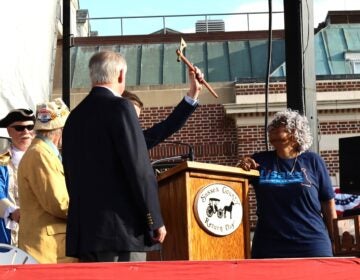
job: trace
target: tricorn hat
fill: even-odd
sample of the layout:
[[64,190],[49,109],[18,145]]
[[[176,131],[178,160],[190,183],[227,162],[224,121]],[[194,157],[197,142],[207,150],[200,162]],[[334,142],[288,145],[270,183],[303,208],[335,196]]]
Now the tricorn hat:
[[64,127],[67,118],[70,112],[68,108],[62,100],[61,98],[57,98],[52,101],[47,102],[43,103],[37,105],[36,118],[34,129],[37,130],[51,130],[60,128]]
[[11,110],[4,118],[0,120],[0,127],[5,128],[9,126],[13,123],[19,121],[26,121],[33,120],[31,121],[35,122],[35,116],[32,110],[30,109],[13,109],[15,110]]

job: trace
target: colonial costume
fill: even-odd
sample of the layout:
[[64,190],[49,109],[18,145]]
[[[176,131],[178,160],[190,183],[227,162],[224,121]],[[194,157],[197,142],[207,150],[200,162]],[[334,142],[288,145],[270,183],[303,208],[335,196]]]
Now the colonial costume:
[[75,259],[65,257],[65,245],[66,223],[69,201],[60,154],[58,149],[51,139],[46,137],[44,133],[39,133],[39,131],[50,131],[62,128],[69,113],[68,109],[60,99],[56,99],[55,101],[39,105],[37,109],[37,116],[35,124],[35,129],[38,134],[24,155],[20,164],[18,173],[19,189],[21,208],[21,215],[19,235],[19,247],[34,257],[40,263],[50,263],[71,262]]
[[[13,142],[11,145],[11,139],[3,138],[7,142],[7,146],[2,156],[1,163],[0,196],[0,225],[1,229],[0,238],[1,242],[17,246],[18,244],[18,233],[19,227],[18,223],[11,218],[13,212],[20,208],[18,195],[17,172],[19,163],[24,153],[24,151],[18,149]],[[0,120],[0,128],[10,128],[14,123],[30,121],[34,123],[35,119],[34,112],[30,109],[13,109],[4,118]]]

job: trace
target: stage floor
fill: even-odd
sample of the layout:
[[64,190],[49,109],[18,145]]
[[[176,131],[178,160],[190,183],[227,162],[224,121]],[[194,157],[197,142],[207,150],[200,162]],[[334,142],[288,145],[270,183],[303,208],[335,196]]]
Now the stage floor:
[[218,280],[236,280],[295,280],[316,279],[337,280],[358,279],[360,275],[360,258],[317,258],[315,259],[281,259],[259,260],[215,261],[178,261],[119,263],[84,263],[68,264],[46,265],[39,264],[31,265],[14,265],[10,266],[6,265],[0,266],[0,279],[14,280],[31,279],[41,280],[68,279],[84,280],[99,279],[99,280],[118,279],[175,280]]

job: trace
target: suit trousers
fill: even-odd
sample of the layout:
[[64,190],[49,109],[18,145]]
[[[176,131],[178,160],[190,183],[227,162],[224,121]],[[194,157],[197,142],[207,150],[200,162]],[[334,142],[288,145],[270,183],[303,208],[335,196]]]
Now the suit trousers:
[[129,252],[125,251],[123,252],[94,252],[81,256],[79,260],[81,262],[139,262],[146,261],[146,256],[147,256],[146,252]]

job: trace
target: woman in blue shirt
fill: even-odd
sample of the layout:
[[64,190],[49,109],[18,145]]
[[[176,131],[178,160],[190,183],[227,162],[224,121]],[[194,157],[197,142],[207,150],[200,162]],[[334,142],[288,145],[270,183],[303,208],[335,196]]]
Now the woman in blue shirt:
[[259,178],[251,182],[255,191],[257,203],[257,212],[258,220],[255,231],[252,246],[252,258],[281,258],[304,257],[328,257],[333,256],[330,236],[332,236],[332,222],[336,217],[334,193],[326,165],[323,160],[318,154],[308,151],[312,143],[312,139],[308,122],[306,118],[295,111],[289,110],[276,113],[274,119],[268,126],[269,141],[275,150],[256,153],[251,157],[245,157],[239,162],[239,166],[245,170],[259,169],[260,173]]
[[8,139],[0,136],[0,243],[11,244],[11,234],[10,229],[7,228],[5,220],[3,216],[6,212],[5,211],[9,204],[8,199],[9,175],[8,168],[7,166],[10,160],[10,156],[9,151],[10,143]]

